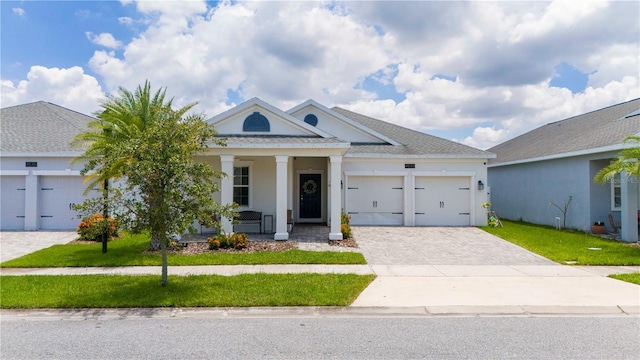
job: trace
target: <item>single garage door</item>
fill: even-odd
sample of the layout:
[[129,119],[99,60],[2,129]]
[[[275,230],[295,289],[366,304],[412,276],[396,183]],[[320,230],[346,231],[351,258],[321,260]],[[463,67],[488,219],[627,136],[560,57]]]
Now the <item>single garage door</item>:
[[2,230],[24,230],[25,212],[25,176],[0,176],[0,226]]
[[353,176],[348,178],[348,181],[346,205],[347,211],[351,216],[351,224],[356,225],[404,225],[404,214],[403,216],[404,203],[403,199],[404,195],[404,178],[400,176]]
[[[72,204],[82,203],[86,197],[83,194],[86,187],[82,176],[41,176],[39,183],[39,202],[40,228],[48,230],[75,230],[80,221],[77,217],[78,213],[72,209]],[[86,196],[95,196],[100,193],[97,189],[92,191]]]
[[416,226],[470,226],[470,177],[415,177],[415,222]]

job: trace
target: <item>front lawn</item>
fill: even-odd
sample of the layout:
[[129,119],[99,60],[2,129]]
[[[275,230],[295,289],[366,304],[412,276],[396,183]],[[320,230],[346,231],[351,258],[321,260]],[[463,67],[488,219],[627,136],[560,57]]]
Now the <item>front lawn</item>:
[[564,264],[587,265],[640,265],[640,246],[636,244],[629,244],[600,238],[586,233],[573,231],[560,231],[548,226],[543,226],[520,222],[501,220],[505,227],[482,227],[483,230],[554,261]]
[[[2,263],[0,267],[105,267],[128,266],[161,266],[161,257],[159,253],[145,253],[150,241],[148,235],[126,235],[122,238],[108,243],[108,250],[106,254],[101,254],[101,243],[85,244],[80,243],[57,245]],[[276,252],[226,253],[207,253],[190,255],[182,254],[169,254],[167,263],[171,266],[202,265],[244,265],[267,264],[367,264],[361,253],[353,252],[336,252],[330,251],[318,252],[293,249],[288,251]]]
[[609,277],[628,282],[640,285],[640,273],[631,273],[629,274],[618,274],[610,275]]
[[125,276],[103,275],[65,276],[1,276],[0,308],[128,308],[151,307],[208,307],[291,306],[346,306],[352,303],[355,299],[375,277],[374,275],[332,274],[246,274],[231,277],[211,275],[187,276],[170,276],[167,287],[160,287],[160,276]]

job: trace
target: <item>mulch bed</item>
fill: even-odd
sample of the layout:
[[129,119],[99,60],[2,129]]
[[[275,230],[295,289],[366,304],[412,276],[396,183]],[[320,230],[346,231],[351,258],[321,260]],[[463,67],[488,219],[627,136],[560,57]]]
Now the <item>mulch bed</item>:
[[177,254],[190,254],[213,253],[251,253],[261,251],[279,252],[298,248],[297,242],[283,241],[249,241],[245,249],[225,249],[209,250],[209,244],[206,242],[198,242],[188,243],[187,246],[180,250],[172,251]]
[[[249,241],[247,247],[244,249],[225,249],[209,250],[209,244],[206,242],[195,242],[187,243],[186,247],[169,249],[169,253],[180,254],[187,254],[192,255],[206,253],[250,253],[262,251],[279,252],[298,248],[298,243],[294,241]],[[358,243],[352,238],[341,240],[329,240],[328,243],[330,246],[343,247],[358,248]],[[69,243],[74,244],[95,244],[101,242],[81,240],[77,239]],[[110,242],[118,239],[110,239],[109,242]],[[147,253],[154,253],[152,252],[144,251]]]
[[341,247],[345,247],[358,248],[358,245],[354,238],[348,238],[350,239],[338,240],[330,240],[328,241],[329,245],[334,246]]

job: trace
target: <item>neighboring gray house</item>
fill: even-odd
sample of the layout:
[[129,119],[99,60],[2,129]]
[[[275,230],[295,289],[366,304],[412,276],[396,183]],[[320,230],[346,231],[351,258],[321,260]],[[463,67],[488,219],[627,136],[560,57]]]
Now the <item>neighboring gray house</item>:
[[567,216],[567,227],[588,231],[594,222],[605,222],[608,232],[614,232],[608,219],[611,214],[615,224],[621,223],[620,239],[627,242],[636,242],[638,238],[638,205],[640,201],[637,178],[623,175],[611,183],[602,185],[594,182],[593,178],[599,170],[608,165],[621,149],[638,145],[622,142],[626,137],[640,133],[640,98],[627,102],[545,125],[487,150],[498,155],[489,162],[488,177],[492,207],[500,217],[514,220],[518,219],[539,224],[554,225],[557,215],[562,219],[562,213],[555,207],[549,204],[551,200],[562,207],[569,196],[573,197]]
[[[222,203],[236,202],[242,210],[250,210],[261,214],[262,225],[252,227],[258,231],[272,233],[277,240],[288,239],[288,221],[328,224],[330,239],[341,239],[340,216],[342,211],[350,213],[352,225],[436,226],[465,226],[486,225],[487,219],[482,205],[486,200],[487,162],[494,154],[338,108],[329,109],[311,99],[285,112],[257,98],[253,98],[208,120],[227,141],[226,147],[215,146],[196,158],[231,176],[222,178],[216,200]],[[68,147],[69,141],[94,118],[45,102],[3,108],[0,113],[2,133],[0,149],[1,230],[74,229],[79,221],[70,205],[82,201],[85,187],[79,165],[71,166],[68,161],[81,153]],[[230,233],[233,229],[229,219],[222,219],[223,230]]]

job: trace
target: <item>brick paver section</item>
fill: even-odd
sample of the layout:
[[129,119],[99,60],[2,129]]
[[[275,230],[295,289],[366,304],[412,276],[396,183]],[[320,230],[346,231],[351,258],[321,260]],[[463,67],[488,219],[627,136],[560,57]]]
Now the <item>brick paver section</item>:
[[369,264],[374,265],[552,265],[556,263],[476,228],[468,227],[352,227],[354,237]]

